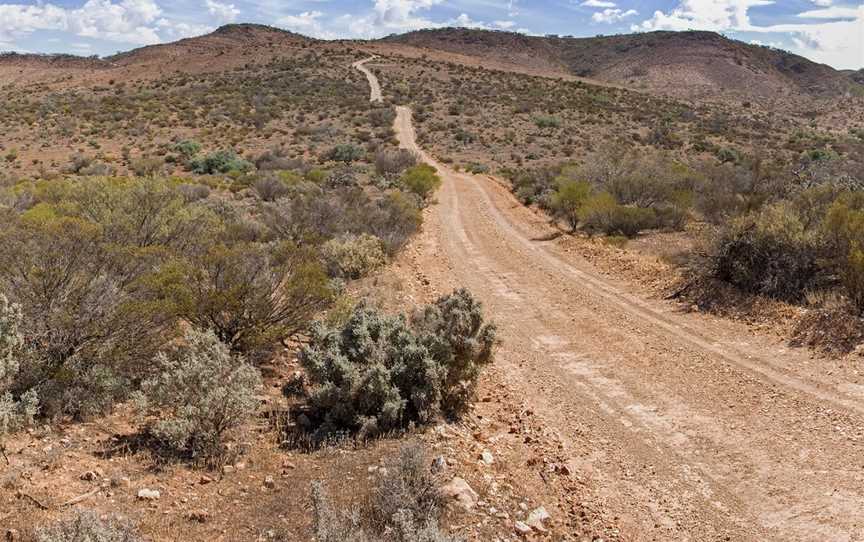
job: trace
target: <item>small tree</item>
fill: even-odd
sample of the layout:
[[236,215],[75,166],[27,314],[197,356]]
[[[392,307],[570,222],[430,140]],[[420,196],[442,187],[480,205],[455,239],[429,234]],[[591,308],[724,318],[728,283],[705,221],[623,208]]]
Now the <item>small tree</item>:
[[592,190],[590,183],[583,181],[577,181],[565,178],[559,178],[558,183],[557,190],[552,194],[551,203],[552,208],[557,216],[567,221],[571,229],[575,231],[579,224],[579,210],[591,194]]
[[402,176],[401,180],[407,189],[424,199],[426,199],[439,188],[441,184],[441,180],[435,168],[427,164],[419,164],[406,170]]
[[143,382],[138,397],[139,408],[159,410],[160,415],[150,428],[151,433],[165,442],[178,452],[189,454],[192,458],[212,461],[224,451],[224,441],[226,433],[242,425],[255,412],[257,405],[254,393],[261,383],[260,373],[241,357],[231,354],[228,348],[210,331],[204,332],[192,329],[186,333],[183,344],[170,353],[160,352],[153,361],[159,371],[157,375]]

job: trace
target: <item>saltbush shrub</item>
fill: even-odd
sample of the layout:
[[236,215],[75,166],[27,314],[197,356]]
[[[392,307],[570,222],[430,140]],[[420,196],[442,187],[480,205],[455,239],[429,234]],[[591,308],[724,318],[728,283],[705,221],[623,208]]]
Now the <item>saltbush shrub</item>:
[[177,143],[174,147],[174,151],[181,155],[186,161],[193,159],[201,150],[201,145],[197,141],[191,140],[184,140]]
[[21,361],[25,353],[24,339],[20,329],[23,317],[20,308],[16,305],[10,303],[5,296],[0,295],[0,436],[16,431],[31,423],[37,412],[38,406],[38,399],[34,390],[29,390],[16,397],[11,390],[17,378]]
[[416,443],[401,447],[398,457],[386,465],[386,474],[379,477],[368,499],[348,513],[332,505],[323,485],[317,482],[312,484],[313,530],[317,541],[324,542],[364,541],[375,542],[458,542],[459,539],[446,534],[439,528],[442,500],[438,489],[439,481],[431,470],[431,462],[425,449]]
[[361,159],[365,154],[362,148],[349,144],[340,144],[331,149],[327,155],[328,159],[339,162],[350,163]]
[[481,369],[492,361],[492,351],[495,340],[495,326],[484,323],[480,304],[465,290],[458,290],[429,306],[409,321],[402,316],[385,315],[364,304],[357,306],[344,326],[330,327],[320,324],[314,328],[309,345],[301,351],[299,358],[311,385],[308,395],[308,404],[317,439],[342,431],[356,433],[362,438],[406,426],[409,422],[426,423],[440,415],[457,416],[469,405]]
[[115,517],[101,518],[93,512],[88,511],[77,513],[69,518],[60,520],[49,526],[37,529],[35,535],[35,542],[142,542],[143,540],[132,525],[126,521]]
[[249,162],[237,156],[235,152],[227,150],[223,150],[210,153],[200,158],[195,158],[189,161],[189,169],[195,173],[200,174],[215,174],[220,173],[224,174],[232,172],[246,173],[252,170],[254,166]]
[[254,395],[261,382],[260,372],[241,357],[233,354],[212,332],[191,329],[185,335],[181,344],[173,352],[160,352],[153,361],[158,373],[142,383],[138,403],[141,410],[157,410],[159,415],[149,428],[150,433],[178,452],[197,460],[211,461],[223,452],[226,434],[242,425],[255,413],[258,403]]
[[327,265],[329,273],[333,276],[348,279],[358,279],[383,266],[386,262],[386,256],[380,239],[367,233],[357,235],[349,234],[329,241],[322,246],[322,254]]

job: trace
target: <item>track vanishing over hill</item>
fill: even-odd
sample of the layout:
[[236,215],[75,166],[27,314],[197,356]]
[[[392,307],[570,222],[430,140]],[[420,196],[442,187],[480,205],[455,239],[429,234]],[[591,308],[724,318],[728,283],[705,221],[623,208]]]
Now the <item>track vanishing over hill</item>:
[[[864,540],[864,386],[803,374],[807,353],[755,334],[738,324],[681,312],[674,304],[644,299],[627,286],[600,275],[587,261],[561,250],[550,238],[551,228],[544,219],[520,204],[495,178],[458,173],[425,153],[417,144],[410,109],[398,106],[395,127],[401,146],[414,151],[438,170],[444,182],[415,246],[418,266],[432,284],[442,290],[464,285],[480,298],[499,327],[501,343],[496,359],[509,382],[565,444],[575,469],[590,479],[597,503],[621,528],[623,540],[712,540],[843,541]],[[356,67],[367,74],[375,97],[376,77],[360,63]]]

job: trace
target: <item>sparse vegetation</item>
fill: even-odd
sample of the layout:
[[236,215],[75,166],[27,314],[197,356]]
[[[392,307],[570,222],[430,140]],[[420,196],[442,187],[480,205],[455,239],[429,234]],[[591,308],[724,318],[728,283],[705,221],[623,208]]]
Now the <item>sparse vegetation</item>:
[[401,449],[397,458],[386,466],[386,472],[372,489],[370,497],[364,504],[349,512],[338,511],[331,502],[323,486],[319,483],[312,483],[312,499],[314,518],[314,533],[317,540],[324,542],[339,542],[347,540],[356,540],[406,542],[458,542],[458,538],[447,535],[438,526],[441,508],[441,498],[438,490],[436,477],[431,473],[431,461],[424,449],[418,445],[406,445]]
[[36,542],[139,542],[144,541],[127,521],[113,517],[102,519],[93,512],[79,512],[67,519],[58,521],[51,525],[37,530],[35,537]]
[[441,298],[408,321],[405,317],[385,315],[365,305],[357,306],[344,325],[335,328],[319,325],[314,329],[310,345],[301,351],[300,361],[307,373],[310,428],[318,441],[341,431],[357,434],[361,438],[371,437],[415,423],[427,423],[439,416],[455,416],[462,413],[473,395],[477,379],[483,367],[491,362],[496,327],[485,323],[480,304],[466,291],[461,290]]
[[170,353],[160,352],[153,361],[156,371],[154,376],[143,382],[138,397],[139,409],[158,411],[159,415],[149,426],[149,432],[175,452],[189,456],[193,460],[210,463],[217,461],[224,452],[226,434],[242,425],[255,413],[258,403],[255,394],[261,383],[260,373],[240,356],[235,355],[211,332],[192,329],[186,333],[181,344]]

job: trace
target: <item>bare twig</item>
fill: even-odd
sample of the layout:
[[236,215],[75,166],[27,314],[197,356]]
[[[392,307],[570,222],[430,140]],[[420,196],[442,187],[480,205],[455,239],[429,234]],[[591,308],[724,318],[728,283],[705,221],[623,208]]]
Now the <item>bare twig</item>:
[[18,495],[19,498],[24,498],[28,500],[36,506],[42,510],[49,510],[49,506],[45,505],[34,497],[19,490]]
[[98,487],[86,493],[73,498],[67,501],[60,505],[61,508],[74,505],[79,503],[99,493],[101,488]]

